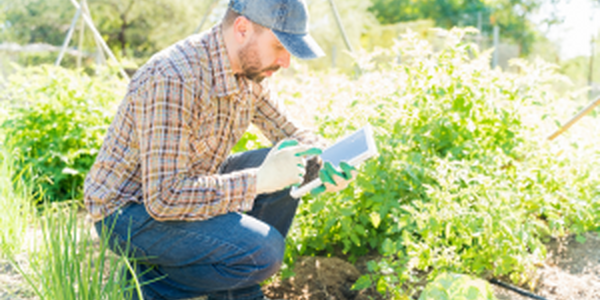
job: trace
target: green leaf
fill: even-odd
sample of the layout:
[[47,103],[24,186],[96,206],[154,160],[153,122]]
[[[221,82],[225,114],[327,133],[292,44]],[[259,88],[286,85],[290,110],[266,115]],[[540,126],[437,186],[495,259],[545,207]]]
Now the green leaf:
[[353,285],[351,289],[354,290],[362,290],[368,288],[372,285],[372,281],[369,275],[362,275]]
[[359,238],[356,234],[355,232],[351,232],[350,234],[350,238],[355,245],[357,246],[361,246],[361,242]]
[[319,198],[318,198],[310,204],[310,209],[309,209],[311,213],[315,214],[319,212],[324,208],[326,204],[324,200],[322,200]]
[[384,277],[379,277],[377,281],[376,288],[376,289],[381,295],[386,294],[386,292],[388,289],[388,285]]
[[371,212],[369,215],[371,223],[372,223],[375,228],[378,228],[380,224],[381,220],[379,213],[375,212]]
[[387,238],[386,238],[383,243],[382,246],[383,253],[381,254],[388,256],[386,255],[391,255],[396,252],[395,245],[395,244],[391,239]]
[[355,224],[354,227],[354,232],[355,232],[361,236],[367,236],[365,228],[361,225],[359,224]]

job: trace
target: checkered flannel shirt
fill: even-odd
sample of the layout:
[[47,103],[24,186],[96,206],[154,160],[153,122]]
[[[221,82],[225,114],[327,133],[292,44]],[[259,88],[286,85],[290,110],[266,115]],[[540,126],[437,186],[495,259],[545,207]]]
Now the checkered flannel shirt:
[[98,221],[130,202],[144,203],[149,214],[157,220],[203,220],[220,214],[251,210],[256,194],[257,169],[247,169],[228,174],[217,174],[218,169],[251,123],[258,127],[271,142],[275,143],[285,138],[294,138],[306,144],[319,145],[323,142],[310,132],[295,125],[288,117],[281,104],[271,97],[266,83],[257,84],[247,79],[233,74],[225,46],[221,27],[217,26],[207,32],[199,35],[194,35],[158,53],[134,75],[129,85],[128,90],[109,129],[102,146],[84,184],[85,204],[93,220]]

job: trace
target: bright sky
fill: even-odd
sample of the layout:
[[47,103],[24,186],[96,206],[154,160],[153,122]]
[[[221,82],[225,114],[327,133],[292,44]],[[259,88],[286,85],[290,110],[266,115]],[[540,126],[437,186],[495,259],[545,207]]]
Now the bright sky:
[[546,27],[539,27],[543,32],[547,32],[548,38],[559,45],[561,59],[565,60],[581,55],[586,56],[590,56],[590,42],[593,34],[597,35],[600,31],[600,2],[597,0],[562,0],[555,6],[548,4],[543,5],[538,14],[531,19],[536,22],[544,17],[549,16],[553,10],[562,18],[564,18],[564,22],[559,25],[553,25],[548,32]]

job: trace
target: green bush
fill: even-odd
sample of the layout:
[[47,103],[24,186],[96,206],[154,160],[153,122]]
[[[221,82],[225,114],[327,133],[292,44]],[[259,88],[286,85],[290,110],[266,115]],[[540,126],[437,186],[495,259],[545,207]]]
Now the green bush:
[[0,126],[5,135],[4,146],[16,160],[15,175],[34,186],[34,191],[43,198],[52,201],[57,201],[82,197],[83,180],[92,163],[101,144],[106,130],[112,119],[116,103],[121,99],[125,90],[123,81],[118,79],[111,73],[91,77],[81,72],[68,70],[59,67],[43,66],[22,69],[9,78],[0,94],[0,101],[7,104],[8,113]]
[[475,279],[465,275],[442,273],[433,281],[428,284],[419,298],[419,300],[496,300],[496,298],[493,294],[493,291],[489,283],[480,279]]
[[355,184],[338,194],[306,199],[296,220],[291,256],[340,253],[353,261],[362,256],[376,252],[382,257],[367,264],[370,272],[358,281],[355,288],[374,286],[389,298],[400,299],[413,293],[409,284],[422,279],[415,274],[428,274],[430,279],[445,271],[488,277],[509,275],[514,281],[523,282],[546,255],[543,238],[570,233],[579,234],[599,227],[600,197],[597,189],[600,180],[594,175],[600,164],[599,151],[568,146],[569,156],[558,156],[544,139],[546,133],[537,124],[547,124],[543,114],[559,99],[552,92],[552,84],[558,79],[550,66],[542,63],[520,63],[521,74],[511,74],[489,69],[489,53],[480,54],[474,46],[461,42],[464,31],[454,30],[447,33],[447,42],[441,50],[433,51],[428,43],[407,34],[388,57],[399,57],[403,64],[389,63],[385,65],[363,64],[364,73],[355,87],[328,85],[321,87],[330,94],[343,93],[347,106],[338,105],[320,116],[317,122],[323,135],[332,139],[368,123],[374,124],[380,156],[364,164]]

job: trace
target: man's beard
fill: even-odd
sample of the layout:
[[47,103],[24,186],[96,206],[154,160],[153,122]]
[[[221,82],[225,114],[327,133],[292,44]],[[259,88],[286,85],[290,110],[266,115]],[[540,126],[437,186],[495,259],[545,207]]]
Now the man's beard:
[[257,48],[257,44],[255,40],[253,40],[245,46],[239,50],[238,54],[242,71],[242,75],[251,80],[259,83],[265,78],[264,73],[268,71],[277,71],[280,67],[276,65],[272,65],[266,68],[261,69],[262,66],[260,62]]

